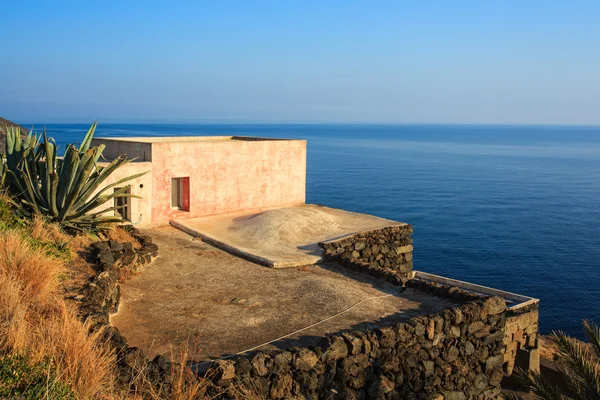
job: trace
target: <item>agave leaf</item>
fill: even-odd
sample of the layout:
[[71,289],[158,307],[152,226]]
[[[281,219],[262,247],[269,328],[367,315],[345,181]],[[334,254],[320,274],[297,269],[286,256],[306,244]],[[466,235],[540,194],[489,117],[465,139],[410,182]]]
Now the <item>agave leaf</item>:
[[79,149],[79,153],[81,154],[87,151],[90,147],[96,127],[97,127],[97,121],[94,121],[94,122],[88,131],[83,140]]
[[109,165],[104,167],[98,166],[94,172],[90,177],[86,186],[82,192],[81,198],[84,200],[88,198],[116,169],[128,163],[129,161],[119,157],[112,161]]
[[57,218],[59,216],[59,212],[57,204],[57,193],[59,181],[58,175],[55,171],[49,174],[51,183],[50,184],[50,194],[48,198],[49,200],[49,210],[53,218]]
[[88,202],[80,209],[75,212],[72,216],[74,218],[81,216],[93,210],[114,198],[140,198],[140,196],[128,193],[129,187],[123,187],[109,194],[95,197],[94,199]]
[[[106,186],[99,191],[95,194],[88,201],[83,195],[81,202],[75,205],[76,208],[79,208],[90,202],[95,201],[99,197],[103,195],[106,191],[110,189],[118,186],[128,181],[135,179],[144,175],[148,172],[146,171],[144,172],[125,177],[113,183]],[[93,188],[92,189],[88,192],[92,192]],[[100,184],[93,186],[96,187]]]
[[80,164],[80,160],[77,149],[70,145],[67,150],[62,162],[58,181],[60,188],[57,197],[57,206],[61,209],[65,207],[67,196],[67,194],[71,192],[76,175],[76,172]]
[[65,217],[70,214],[72,206],[76,201],[83,187],[95,165],[93,161],[93,156],[94,150],[89,150],[85,153],[84,158],[87,157],[87,158],[78,169],[78,174],[73,185],[72,189],[67,196],[65,203],[63,207],[60,211],[58,219],[60,222],[64,221]]

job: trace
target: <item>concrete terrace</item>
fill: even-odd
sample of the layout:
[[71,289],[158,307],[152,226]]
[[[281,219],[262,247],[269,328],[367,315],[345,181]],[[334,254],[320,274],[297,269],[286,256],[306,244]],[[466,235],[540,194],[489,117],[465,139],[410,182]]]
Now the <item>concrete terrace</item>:
[[225,250],[233,254],[269,267],[282,268],[314,264],[321,261],[322,250],[317,246],[319,242],[331,240],[364,231],[377,229],[390,226],[402,226],[407,224],[385,219],[366,214],[350,212],[338,209],[315,205],[302,204],[297,206],[265,210],[258,212],[239,212],[188,219],[179,219],[171,221],[172,225],[215,246]]
[[149,351],[151,355],[169,353],[171,348],[187,342],[200,344],[201,351],[193,357],[197,360],[205,360],[242,351],[272,340],[333,316],[362,301],[349,311],[315,327],[260,348],[264,350],[317,344],[325,334],[354,329],[373,328],[381,324],[407,319],[415,315],[432,313],[457,305],[452,301],[409,289],[402,293],[391,284],[341,268],[319,265],[307,267],[280,269],[267,268],[231,255],[171,227],[163,227],[148,231],[160,249],[160,257],[140,274],[121,286],[122,300],[118,313],[111,317],[111,323],[116,326],[132,345]]

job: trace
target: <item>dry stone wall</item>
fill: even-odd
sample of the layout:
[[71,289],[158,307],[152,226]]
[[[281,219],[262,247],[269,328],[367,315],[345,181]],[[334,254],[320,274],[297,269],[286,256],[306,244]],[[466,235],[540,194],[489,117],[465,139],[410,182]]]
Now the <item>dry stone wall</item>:
[[259,398],[281,399],[294,398],[323,399],[439,399],[456,400],[497,398],[500,392],[499,385],[503,375],[502,368],[504,360],[503,345],[505,318],[505,303],[500,297],[475,301],[431,315],[414,317],[406,322],[373,330],[354,331],[328,337],[320,347],[292,348],[274,353],[260,352],[248,357],[243,356],[217,361],[209,374],[213,379],[209,394],[233,397],[240,386],[250,387]]
[[536,369],[535,360],[531,360],[531,353],[536,352],[539,347],[538,338],[538,324],[539,316],[537,304],[529,308],[517,312],[509,311],[506,320],[504,343],[506,347],[504,358],[504,370],[509,375],[512,373],[520,355],[522,355],[523,361],[520,367],[524,369]]
[[383,277],[392,282],[398,284],[404,283],[408,279],[413,267],[412,260],[413,256],[412,235],[413,230],[411,225],[406,224],[398,226],[393,226],[356,234],[337,240],[319,243],[319,245],[323,250],[323,259],[340,263],[350,268],[366,272],[375,276]]

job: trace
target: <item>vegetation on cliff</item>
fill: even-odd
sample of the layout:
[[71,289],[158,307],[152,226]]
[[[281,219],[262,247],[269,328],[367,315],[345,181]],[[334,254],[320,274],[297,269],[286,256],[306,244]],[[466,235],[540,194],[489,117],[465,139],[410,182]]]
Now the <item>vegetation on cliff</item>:
[[79,148],[68,146],[65,159],[57,158],[55,144],[49,139],[31,134],[24,141],[15,129],[9,128],[6,160],[1,160],[6,179],[0,187],[0,398],[49,399],[124,399],[160,398],[183,399],[192,398],[199,385],[197,381],[190,386],[180,379],[167,389],[155,387],[155,383],[146,376],[143,368],[136,372],[135,379],[128,378],[129,386],[123,386],[117,365],[117,355],[103,329],[92,329],[89,323],[81,320],[79,304],[73,300],[78,289],[84,286],[96,272],[93,263],[86,258],[91,244],[100,236],[120,243],[135,240],[123,229],[104,230],[121,219],[93,212],[98,207],[125,192],[121,191],[103,195],[113,187],[135,177],[129,177],[111,185],[99,188],[109,174],[127,161],[119,158],[105,167],[96,165],[103,148],[90,146],[95,124]]
[[563,378],[561,383],[551,380],[539,373],[533,373],[523,376],[533,394],[538,398],[544,400],[564,400],[568,399],[579,400],[600,400],[600,327],[591,321],[583,320],[584,331],[589,343],[583,343],[561,332],[554,332],[550,338],[556,348],[556,362]]
[[76,251],[76,241],[61,231],[57,225],[44,223],[41,219],[29,220],[20,215],[19,210],[5,193],[0,198],[0,282],[0,363],[0,396],[10,396],[21,395],[27,398],[88,398],[100,393],[111,380],[110,368],[114,355],[103,345],[99,335],[91,334],[79,320],[73,307],[65,300],[61,283],[70,276],[66,266],[71,260],[70,249]]
[[13,122],[6,119],[0,117],[0,150],[4,149],[6,144],[6,138],[7,130],[10,128],[16,129],[19,133],[22,139],[26,137],[28,133],[27,129]]
[[67,145],[64,157],[57,157],[57,147],[54,140],[47,138],[45,131],[41,136],[31,132],[26,139],[22,140],[17,129],[9,128],[7,132],[6,160],[2,168],[5,185],[13,196],[24,206],[24,210],[32,214],[46,216],[52,221],[73,229],[92,231],[107,229],[111,223],[122,222],[121,216],[113,215],[118,206],[103,208],[105,204],[114,199],[128,197],[138,197],[128,193],[128,186],[123,184],[144,174],[143,173],[129,176],[102,187],[102,185],[114,171],[132,161],[121,156],[104,166],[98,165],[101,156],[105,145],[91,146],[96,126],[95,122],[85,136],[79,148],[73,145]]

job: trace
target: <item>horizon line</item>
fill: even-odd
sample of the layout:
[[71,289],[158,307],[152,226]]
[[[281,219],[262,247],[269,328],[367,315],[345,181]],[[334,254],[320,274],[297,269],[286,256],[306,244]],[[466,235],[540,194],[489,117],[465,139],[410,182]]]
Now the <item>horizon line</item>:
[[146,124],[150,125],[171,124],[224,125],[354,125],[377,126],[489,126],[506,127],[510,126],[545,127],[577,127],[600,128],[600,123],[545,123],[523,122],[509,122],[505,123],[495,122],[389,122],[382,121],[378,122],[354,121],[315,121],[293,120],[286,121],[262,120],[213,119],[153,119],[145,118],[123,119],[117,119],[109,118],[105,120],[99,119],[65,118],[50,118],[51,121],[45,122],[38,122],[43,119],[33,118],[34,122],[20,122],[18,117],[17,119],[8,119],[26,128],[28,127],[24,125],[42,126],[45,125],[73,125],[90,124],[97,121],[99,125],[106,124],[121,124],[125,125],[134,124]]

